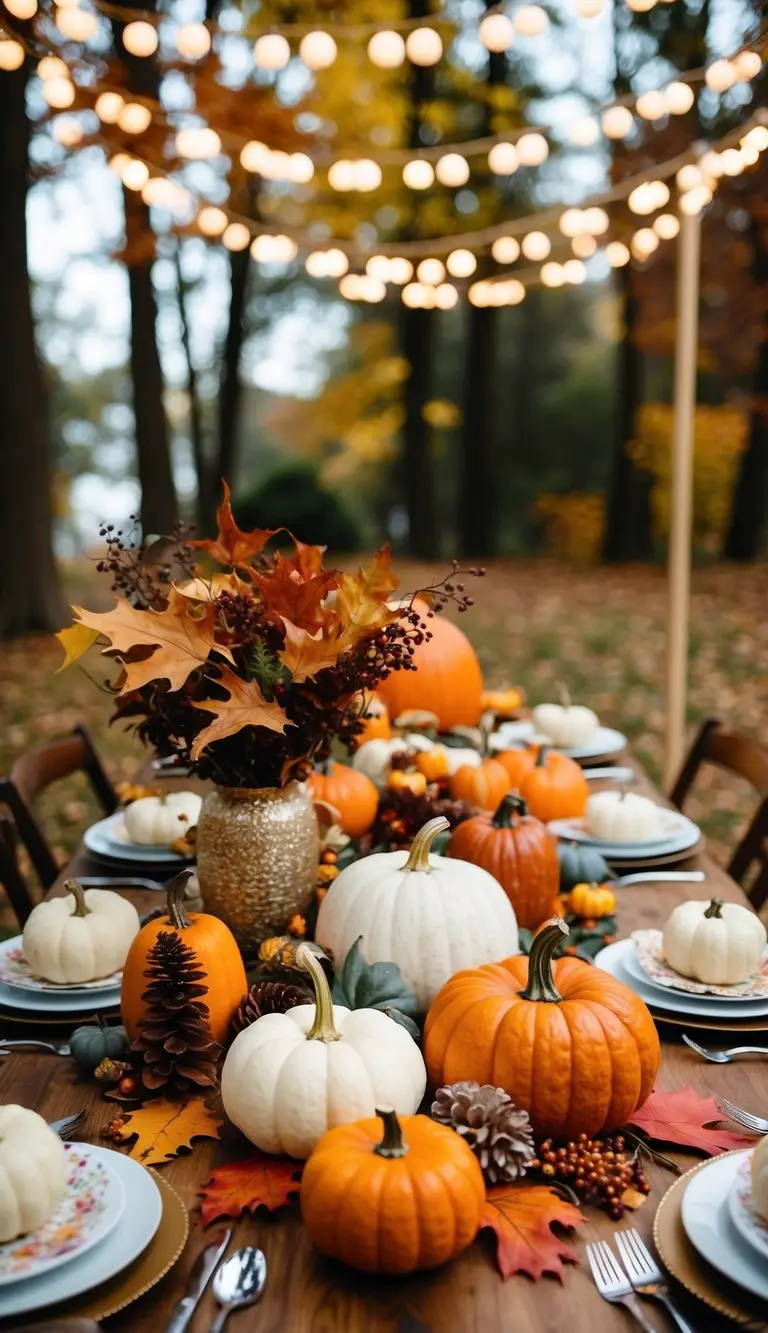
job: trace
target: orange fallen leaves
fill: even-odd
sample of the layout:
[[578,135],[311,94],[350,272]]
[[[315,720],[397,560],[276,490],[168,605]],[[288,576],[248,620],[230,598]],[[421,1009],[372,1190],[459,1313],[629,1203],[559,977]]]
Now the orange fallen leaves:
[[496,1262],[504,1281],[519,1271],[538,1281],[546,1272],[562,1280],[564,1263],[578,1263],[577,1255],[555,1235],[552,1229],[553,1223],[570,1229],[586,1221],[578,1209],[547,1186],[520,1184],[489,1189],[479,1228],[492,1228],[496,1237]]
[[248,725],[263,726],[280,734],[284,731],[288,721],[284,710],[274,701],[270,702],[265,699],[256,681],[245,681],[225,666],[218,684],[230,692],[227,700],[196,700],[194,706],[213,715],[214,720],[197,735],[190,752],[192,760],[196,760],[207,745],[232,735]]
[[220,1217],[239,1218],[245,1210],[253,1211],[261,1205],[271,1212],[288,1202],[291,1195],[298,1192],[302,1163],[292,1160],[274,1158],[262,1153],[257,1153],[246,1159],[219,1167],[214,1170],[200,1192],[201,1196],[200,1212],[202,1222],[206,1226]]
[[191,1140],[198,1137],[217,1138],[223,1121],[215,1116],[206,1105],[202,1097],[194,1097],[184,1103],[172,1102],[164,1098],[148,1102],[136,1111],[125,1115],[125,1124],[120,1131],[120,1140],[126,1143],[136,1136],[128,1154],[147,1166],[160,1166],[173,1159],[181,1149],[191,1147]]

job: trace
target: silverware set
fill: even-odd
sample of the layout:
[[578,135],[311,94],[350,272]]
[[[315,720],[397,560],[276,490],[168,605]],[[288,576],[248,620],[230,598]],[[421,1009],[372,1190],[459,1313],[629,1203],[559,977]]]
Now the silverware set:
[[38,1049],[43,1049],[59,1056],[69,1056],[71,1052],[69,1044],[65,1043],[58,1043],[32,1039],[6,1039],[0,1038],[0,1057],[11,1053],[11,1048]]
[[177,1305],[164,1333],[185,1333],[211,1281],[215,1298],[219,1307],[217,1315],[210,1327],[209,1333],[222,1333],[230,1313],[248,1307],[258,1301],[265,1287],[267,1274],[267,1260],[262,1250],[252,1247],[242,1247],[225,1259],[225,1254],[234,1230],[230,1227],[215,1234],[197,1257],[190,1272],[185,1295]]
[[723,1114],[754,1134],[761,1135],[768,1135],[768,1119],[753,1114],[737,1106],[725,1098],[716,1098],[718,1108]]
[[646,1333],[656,1333],[656,1329],[644,1316],[638,1295],[656,1300],[664,1306],[681,1333],[693,1333],[691,1327],[673,1305],[668,1286],[662,1272],[636,1229],[632,1228],[614,1235],[621,1262],[617,1259],[608,1243],[604,1241],[587,1245],[587,1256],[592,1275],[600,1295],[609,1302],[623,1305]]
[[764,1047],[741,1046],[722,1051],[716,1051],[702,1046],[687,1036],[684,1033],[682,1038],[688,1047],[703,1058],[712,1063],[721,1064],[728,1064],[741,1055],[759,1055],[764,1057],[768,1056],[768,1048]]

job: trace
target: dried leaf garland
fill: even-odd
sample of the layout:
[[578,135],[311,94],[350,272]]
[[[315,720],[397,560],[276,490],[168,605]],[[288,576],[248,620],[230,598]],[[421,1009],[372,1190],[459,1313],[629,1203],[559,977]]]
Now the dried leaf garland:
[[200,1192],[200,1212],[203,1225],[207,1226],[218,1218],[238,1218],[246,1211],[252,1212],[262,1206],[271,1212],[288,1202],[291,1196],[297,1193],[303,1164],[294,1160],[275,1158],[259,1152],[245,1159],[216,1168]]
[[487,1193],[486,1205],[481,1217],[480,1229],[491,1228],[496,1236],[496,1262],[504,1281],[516,1273],[524,1273],[536,1282],[546,1273],[563,1280],[564,1264],[579,1262],[575,1252],[561,1241],[552,1230],[553,1224],[571,1229],[587,1221],[574,1205],[562,1199],[549,1186],[520,1185],[514,1184],[491,1189]]

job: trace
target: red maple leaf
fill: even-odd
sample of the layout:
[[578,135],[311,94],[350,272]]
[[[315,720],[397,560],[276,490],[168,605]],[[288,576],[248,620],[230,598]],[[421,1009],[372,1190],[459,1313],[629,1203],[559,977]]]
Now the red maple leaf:
[[578,1263],[577,1255],[555,1235],[552,1229],[553,1224],[571,1228],[587,1221],[577,1208],[548,1187],[522,1184],[489,1189],[479,1228],[492,1228],[496,1237],[496,1263],[504,1280],[521,1271],[537,1282],[547,1272],[561,1280],[564,1272],[563,1263]]
[[200,1207],[201,1219],[205,1227],[220,1217],[239,1218],[246,1209],[252,1211],[262,1205],[270,1212],[288,1202],[291,1195],[297,1193],[303,1164],[294,1160],[274,1158],[262,1153],[257,1153],[247,1159],[222,1166],[214,1170],[200,1192],[201,1200]]
[[642,1130],[650,1139],[696,1149],[709,1156],[725,1151],[750,1146],[755,1142],[754,1137],[742,1135],[726,1129],[705,1127],[725,1118],[718,1108],[715,1097],[703,1098],[690,1086],[674,1092],[667,1092],[655,1087],[639,1112],[635,1112],[628,1123],[633,1127]]
[[269,540],[283,529],[255,529],[249,532],[242,531],[237,524],[231,508],[231,493],[228,484],[223,482],[224,497],[217,511],[218,533],[216,539],[199,539],[189,542],[190,546],[203,550],[221,564],[245,569],[253,557],[261,552]]

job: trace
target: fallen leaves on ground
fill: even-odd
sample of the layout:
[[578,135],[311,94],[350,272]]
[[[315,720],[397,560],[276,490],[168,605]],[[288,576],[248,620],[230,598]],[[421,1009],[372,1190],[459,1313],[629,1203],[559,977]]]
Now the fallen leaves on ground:
[[205,1227],[220,1217],[236,1219],[246,1210],[253,1211],[261,1205],[271,1212],[288,1202],[291,1195],[298,1192],[302,1163],[293,1160],[274,1158],[259,1152],[246,1159],[216,1168],[201,1190],[200,1214]]
[[552,1230],[553,1225],[572,1228],[587,1221],[578,1209],[547,1186],[520,1184],[493,1188],[488,1191],[486,1205],[481,1217],[480,1228],[492,1228],[496,1237],[496,1262],[504,1281],[516,1273],[523,1273],[537,1281],[546,1273],[563,1280],[565,1263],[578,1263],[577,1255]]
[[191,749],[191,757],[195,761],[207,745],[234,734],[247,725],[262,726],[281,733],[285,730],[287,719],[284,710],[274,701],[268,702],[264,697],[256,681],[245,681],[225,666],[217,683],[230,693],[226,700],[194,700],[194,706],[213,715],[213,721],[198,734]]
[[181,1149],[191,1147],[191,1140],[198,1137],[218,1138],[223,1121],[212,1113],[202,1097],[194,1097],[183,1103],[172,1102],[164,1098],[149,1102],[137,1110],[126,1114],[125,1123],[120,1132],[121,1141],[126,1143],[136,1136],[128,1154],[147,1166],[160,1166],[173,1159]]
[[754,1136],[746,1136],[726,1129],[705,1127],[728,1118],[719,1110],[714,1097],[703,1098],[690,1086],[675,1092],[667,1092],[655,1088],[642,1108],[634,1114],[628,1123],[634,1128],[639,1129],[653,1141],[693,1148],[708,1155],[753,1145],[755,1141]]

